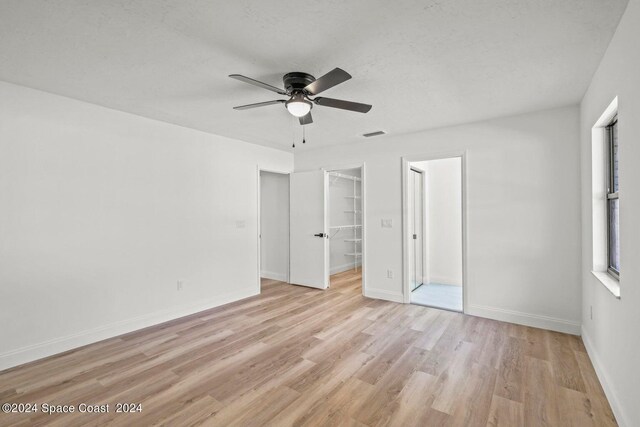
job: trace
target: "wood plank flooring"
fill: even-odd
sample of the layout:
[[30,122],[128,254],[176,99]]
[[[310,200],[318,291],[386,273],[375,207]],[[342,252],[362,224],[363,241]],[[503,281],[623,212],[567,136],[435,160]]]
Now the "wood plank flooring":
[[[613,426],[617,424],[579,337],[418,306],[400,304],[364,298],[361,294],[359,273],[347,272],[332,276],[332,287],[325,292],[264,279],[261,295],[91,345],[0,373],[0,402],[54,404],[58,405],[111,404],[109,414],[0,414],[0,426],[78,425],[341,426]],[[141,413],[113,413],[115,403],[142,403]]]

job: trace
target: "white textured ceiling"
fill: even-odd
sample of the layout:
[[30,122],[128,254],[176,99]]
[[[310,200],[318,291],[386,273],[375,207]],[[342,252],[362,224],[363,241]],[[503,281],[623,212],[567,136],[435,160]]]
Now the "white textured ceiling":
[[313,109],[314,124],[307,126],[307,145],[298,149],[363,141],[361,134],[382,129],[393,135],[576,103],[581,99],[623,12],[627,0],[460,0],[418,1],[326,0],[320,1],[236,0],[232,1],[198,0],[1,0],[0,5],[0,79],[144,116],[254,143],[288,149],[294,137],[299,140],[301,128],[280,104],[248,111],[233,111],[232,106],[281,98],[277,94],[227,78],[228,74],[239,73],[280,87],[283,73],[302,70],[318,77],[337,66],[347,70],[354,78],[325,92],[325,96],[373,104],[373,109],[367,115],[317,106]]

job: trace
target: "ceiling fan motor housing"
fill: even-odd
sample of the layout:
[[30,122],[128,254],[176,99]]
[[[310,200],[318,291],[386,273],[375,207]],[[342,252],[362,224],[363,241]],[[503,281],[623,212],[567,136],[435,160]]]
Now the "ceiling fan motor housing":
[[287,93],[292,94],[296,92],[302,91],[306,86],[312,83],[316,80],[315,77],[307,73],[299,72],[292,72],[284,75],[283,80],[284,86]]

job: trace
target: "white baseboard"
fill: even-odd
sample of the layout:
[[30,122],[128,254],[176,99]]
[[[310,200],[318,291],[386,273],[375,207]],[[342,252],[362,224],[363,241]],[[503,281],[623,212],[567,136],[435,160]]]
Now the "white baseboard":
[[601,361],[595,348],[591,340],[584,327],[581,328],[583,342],[598,378],[602,386],[613,412],[620,427],[628,427],[632,426],[625,414],[612,384],[606,371],[605,366]]
[[249,297],[258,294],[252,289],[239,291],[222,295],[213,300],[202,303],[188,305],[176,308],[167,309],[129,319],[109,324],[88,330],[34,344],[6,352],[0,354],[0,371],[86,345],[155,325]]
[[385,300],[399,303],[403,303],[403,295],[402,293],[385,290],[375,289],[365,289],[364,296],[369,298]]
[[287,274],[285,273],[279,273],[267,271],[261,271],[261,277],[264,278],[272,280],[276,280],[284,282],[288,282]]
[[[330,273],[331,275],[339,273],[350,270],[354,268],[354,263],[348,263],[336,266],[332,266],[330,269]],[[359,268],[361,267],[361,263],[356,264]]]
[[553,317],[510,310],[493,307],[468,304],[465,310],[465,314],[477,316],[512,323],[576,335],[580,335],[581,331],[581,322],[572,321]]

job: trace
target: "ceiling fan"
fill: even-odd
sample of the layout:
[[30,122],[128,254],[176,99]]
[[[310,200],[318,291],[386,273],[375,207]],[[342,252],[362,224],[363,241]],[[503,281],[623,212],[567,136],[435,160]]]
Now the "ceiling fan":
[[283,77],[284,89],[279,88],[242,75],[236,74],[228,75],[232,78],[290,97],[288,100],[281,99],[233,107],[237,110],[242,110],[278,104],[284,104],[286,108],[293,116],[298,117],[301,125],[305,125],[313,123],[311,112],[312,105],[316,105],[341,109],[363,113],[367,113],[372,107],[371,105],[324,97],[314,97],[322,92],[350,79],[352,76],[340,68],[336,68],[317,79],[308,73],[298,72],[287,73]]

